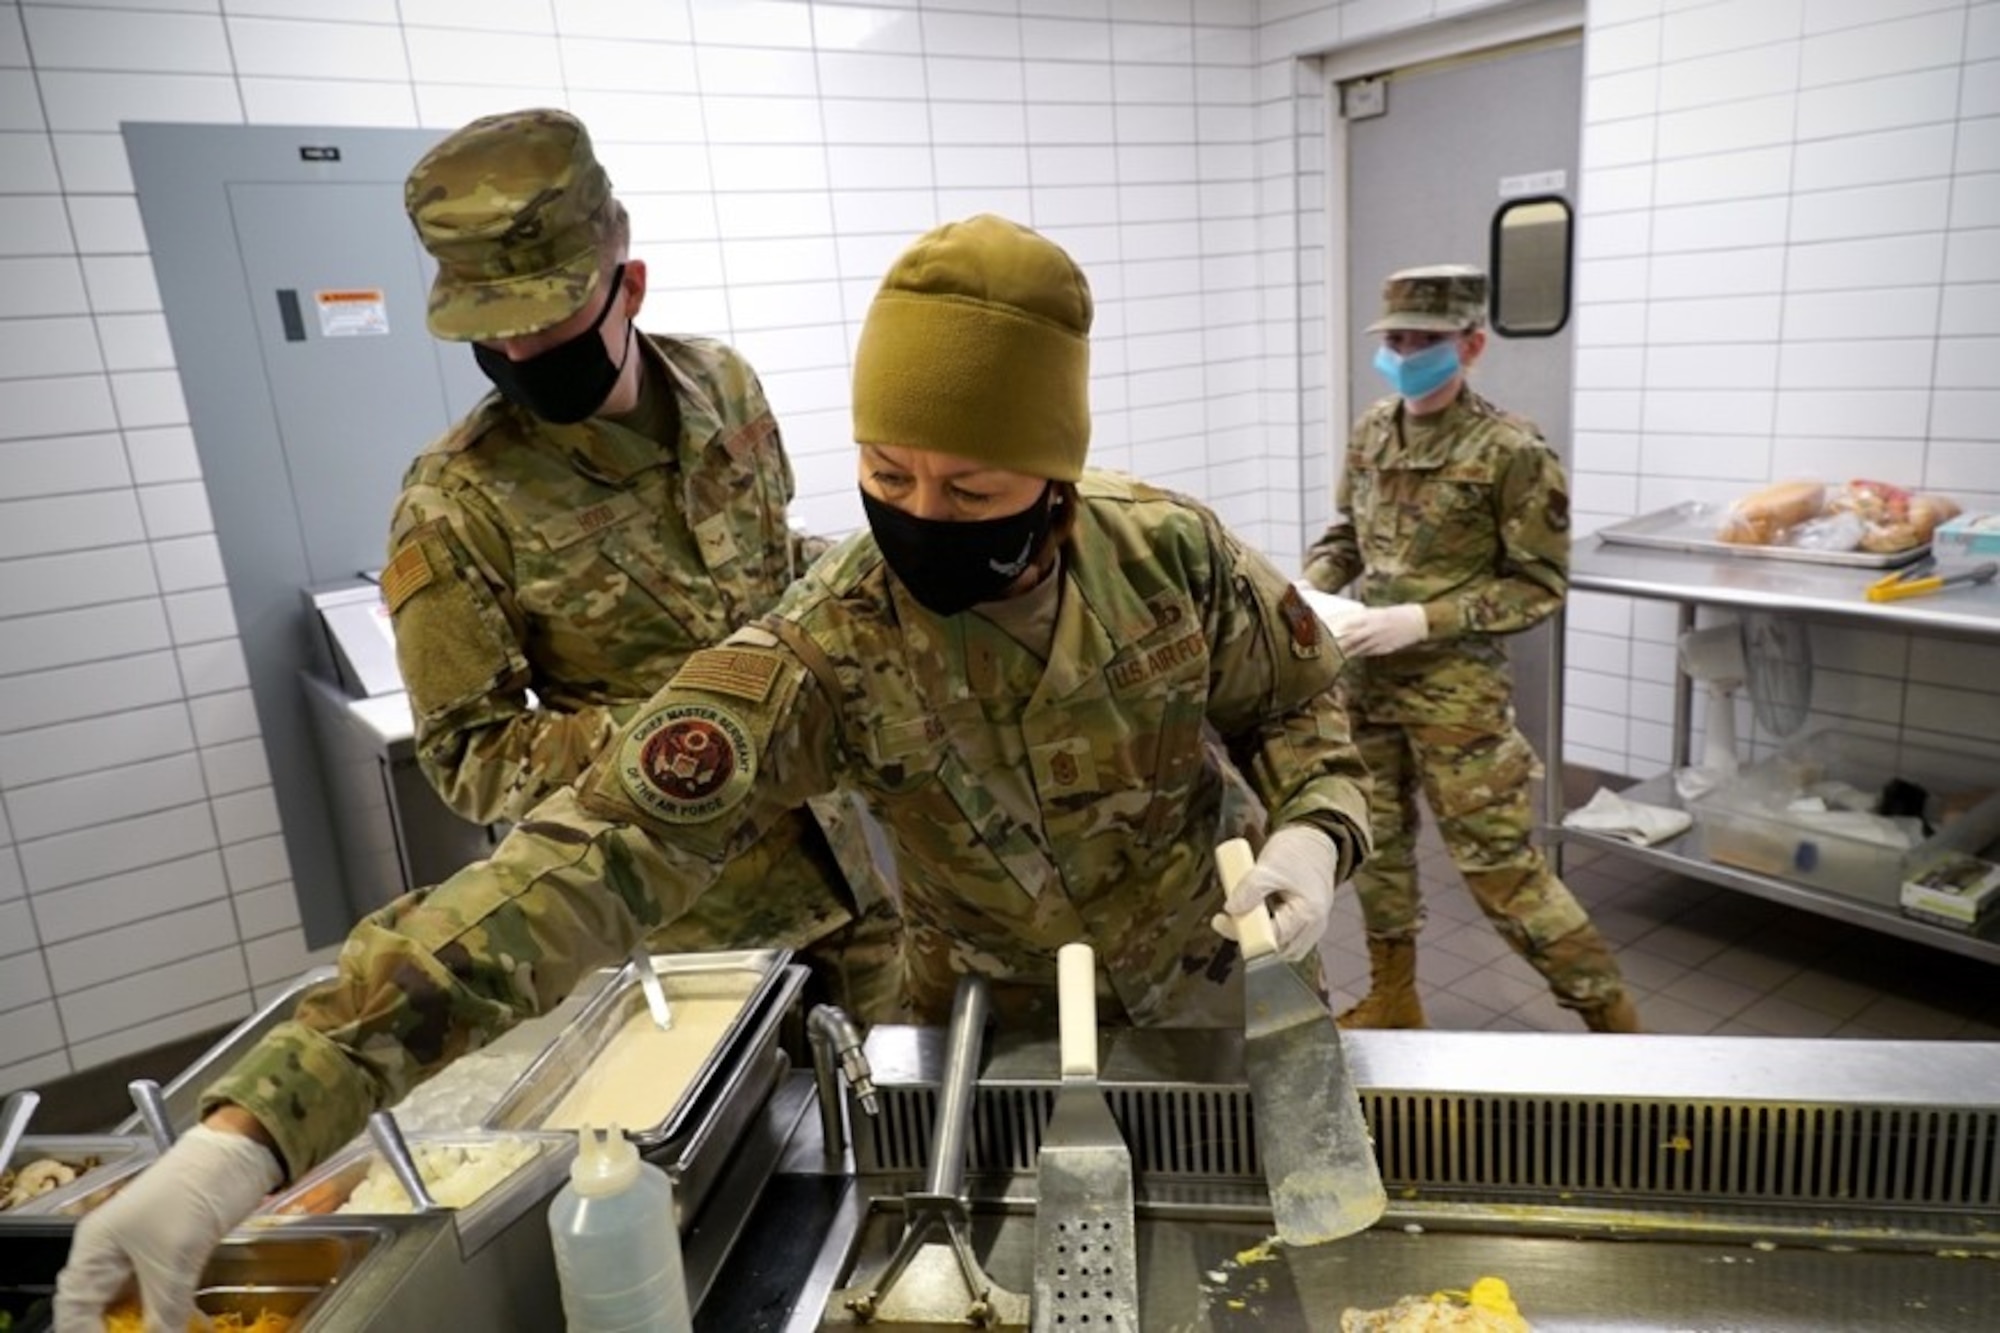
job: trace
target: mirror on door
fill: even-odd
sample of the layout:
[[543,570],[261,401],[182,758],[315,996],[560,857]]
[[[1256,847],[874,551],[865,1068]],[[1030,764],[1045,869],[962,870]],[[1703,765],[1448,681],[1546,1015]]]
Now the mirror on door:
[[1491,321],[1494,331],[1506,337],[1547,337],[1558,333],[1567,322],[1570,308],[1570,266],[1573,220],[1569,203],[1557,195],[1515,199],[1503,204],[1492,221],[1489,266],[1492,284]]

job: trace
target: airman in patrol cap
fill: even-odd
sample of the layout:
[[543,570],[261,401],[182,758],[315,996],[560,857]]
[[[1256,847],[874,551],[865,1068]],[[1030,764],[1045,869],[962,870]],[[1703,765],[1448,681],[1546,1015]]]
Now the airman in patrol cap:
[[[786,517],[794,482],[777,423],[750,364],[720,341],[641,335],[634,324],[647,292],[647,262],[629,255],[629,221],[583,123],[560,109],[532,109],[484,117],[452,134],[418,160],[405,182],[406,211],[421,243],[437,262],[427,321],[438,338],[466,343],[495,389],[412,464],[394,510],[383,586],[412,703],[420,768],[455,811],[476,822],[516,820],[576,778],[636,708],[699,651],[766,610],[826,545],[791,532]],[[757,844],[743,848],[718,889],[651,942],[662,951],[764,946],[802,949],[822,991],[870,1022],[901,1012],[900,925],[852,803],[834,798],[776,821]]]
[[1381,316],[1367,330],[1383,336],[1374,364],[1393,392],[1364,413],[1351,432],[1336,498],[1337,518],[1309,552],[1306,577],[1328,593],[1352,584],[1368,610],[1341,624],[1340,642],[1355,662],[1342,683],[1357,739],[1375,781],[1371,812],[1375,854],[1355,880],[1369,937],[1371,992],[1338,1020],[1345,1027],[1406,1028],[1426,1025],[1415,984],[1416,938],[1424,922],[1415,848],[1420,789],[1436,818],[1446,847],[1482,910],[1505,940],[1545,977],[1556,998],[1596,1031],[1638,1031],[1638,1017],[1607,943],[1531,841],[1534,751],[1514,723],[1504,638],[1540,623],[1559,609],[1568,589],[1569,501],[1561,462],[1531,423],[1501,411],[1469,388],[1465,375],[1486,347],[1487,276],[1475,267],[1451,264],[1399,270],[1384,282]]
[[[1367,779],[1333,690],[1344,659],[1289,581],[1193,500],[1087,467],[1089,283],[1064,251],[1005,218],[980,216],[928,232],[896,260],[871,306],[857,349],[853,400],[859,479],[868,526],[826,556],[774,609],[718,646],[695,652],[600,753],[582,779],[530,812],[489,860],[372,915],[350,936],[334,979],[202,1095],[205,1121],[79,1228],[59,1298],[81,1320],[137,1271],[150,1313],[174,1321],[206,1251],[284,1175],[297,1176],[354,1137],[370,1112],[521,1019],[556,1005],[585,974],[709,897],[718,872],[809,798],[844,790],[867,801],[893,844],[911,933],[916,1016],[941,1022],[959,972],[992,977],[996,1007],[1052,1021],[1056,950],[1078,938],[1096,946],[1101,1008],[1115,1023],[1239,1027],[1244,1019],[1240,955],[1224,913],[1267,901],[1285,957],[1313,957],[1335,890],[1367,854]],[[1212,858],[1217,842],[1243,833],[1262,839],[1257,864],[1225,899]]]

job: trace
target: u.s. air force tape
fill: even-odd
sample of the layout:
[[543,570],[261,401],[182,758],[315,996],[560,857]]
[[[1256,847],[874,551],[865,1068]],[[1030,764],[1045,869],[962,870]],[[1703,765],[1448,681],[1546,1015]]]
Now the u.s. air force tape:
[[666,706],[640,720],[623,741],[619,756],[619,773],[626,792],[634,802],[663,821],[699,824],[741,803],[756,778],[756,752],[744,724],[729,711],[706,703],[677,703]]

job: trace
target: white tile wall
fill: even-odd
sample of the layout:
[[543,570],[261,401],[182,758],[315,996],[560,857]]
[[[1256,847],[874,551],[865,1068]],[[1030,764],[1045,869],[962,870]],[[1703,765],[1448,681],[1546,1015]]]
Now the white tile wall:
[[[308,960],[238,636],[117,126],[124,120],[452,125],[487,111],[547,100],[589,118],[657,274],[650,323],[734,339],[763,370],[798,464],[801,522],[834,533],[858,524],[845,425],[847,355],[878,273],[905,239],[941,218],[994,208],[1049,230],[1086,264],[1097,299],[1094,457],[1206,496],[1243,533],[1289,565],[1319,524],[1338,424],[1327,419],[1322,89],[1312,53],[1483,7],[1489,0],[719,0],[230,0],[0,3],[0,751],[0,951],[28,958],[0,990],[0,1089],[228,1020]],[[2000,76],[2000,5],[1959,0],[1591,0],[1575,485],[1584,529],[1682,493],[1722,493],[1769,474],[1867,465],[1934,486],[1996,493],[1994,340],[2000,337]],[[1631,770],[1660,763],[1673,650],[1663,609],[1580,595],[1571,604],[1570,758]],[[1840,640],[1828,698],[1856,717],[1916,725],[1984,700],[1995,662],[1979,649],[1938,652],[1890,635],[1859,663]]]
[[[1586,176],[1584,210],[1600,199],[1651,225],[1642,234],[1655,294],[1637,336],[1649,346],[1639,383],[1611,352],[1634,344],[1635,299],[1614,273],[1585,270],[1579,279],[1579,400],[1610,416],[1636,388],[1642,396],[1637,490],[1609,484],[1632,476],[1631,448],[1622,435],[1590,430],[1576,437],[1577,492],[1598,510],[1579,524],[1589,528],[1686,496],[1721,499],[1778,476],[1867,477],[1950,490],[1968,505],[1993,507],[2000,484],[2000,452],[1988,402],[1956,396],[1985,393],[1980,351],[1974,329],[1991,326],[1974,273],[1990,262],[1980,147],[1997,129],[1974,34],[1990,31],[2000,5],[1932,0],[1871,4],[1842,0],[1766,4],[1724,0],[1663,15],[1658,52],[1606,69],[1593,58],[1614,30],[1619,51],[1641,51],[1651,36],[1653,6],[1592,4],[1587,103],[1631,105],[1634,70],[1657,68],[1660,110],[1584,127],[1585,159],[1627,162],[1632,175],[1594,191],[1607,172]],[[1972,734],[1961,719],[1995,712],[2000,649],[1818,627],[1815,715],[1823,720],[1896,729]],[[1621,745],[1615,717],[1580,702],[1572,670],[1570,755],[1634,774],[1657,770],[1662,760],[1632,723]],[[1571,611],[1570,650],[1603,671],[1602,625],[1580,623],[1578,598]],[[1905,667],[1920,655],[1939,678],[1921,685],[1905,680]],[[1704,403],[1723,434],[1690,422]],[[1587,602],[1601,620],[1607,598]]]
[[118,920],[133,922],[227,898],[229,893],[221,858],[213,851],[37,895],[34,914],[41,938],[46,944],[93,937],[104,930],[108,913]]

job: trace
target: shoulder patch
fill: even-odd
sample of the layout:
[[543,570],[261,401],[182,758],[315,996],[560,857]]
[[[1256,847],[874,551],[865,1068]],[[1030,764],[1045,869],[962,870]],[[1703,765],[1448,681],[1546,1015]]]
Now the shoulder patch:
[[1165,593],[1146,599],[1146,604],[1157,625],[1162,628],[1171,628],[1179,625],[1185,617],[1185,612],[1182,595],[1173,593]]
[[1295,586],[1288,586],[1279,603],[1279,609],[1287,624],[1293,655],[1302,658],[1311,658],[1319,656],[1321,640],[1321,622]]
[[698,651],[689,656],[669,682],[670,687],[696,689],[762,703],[769,695],[774,681],[783,664],[783,658],[773,652],[747,648],[718,647]]
[[706,821],[738,805],[749,792],[756,774],[756,753],[744,723],[728,710],[703,703],[682,702],[667,705],[641,719],[622,740],[618,761],[619,777],[628,797],[655,817],[670,823],[692,824]]
[[417,592],[432,582],[434,574],[420,540],[410,540],[384,568],[380,576],[380,586],[389,612],[393,615]]

